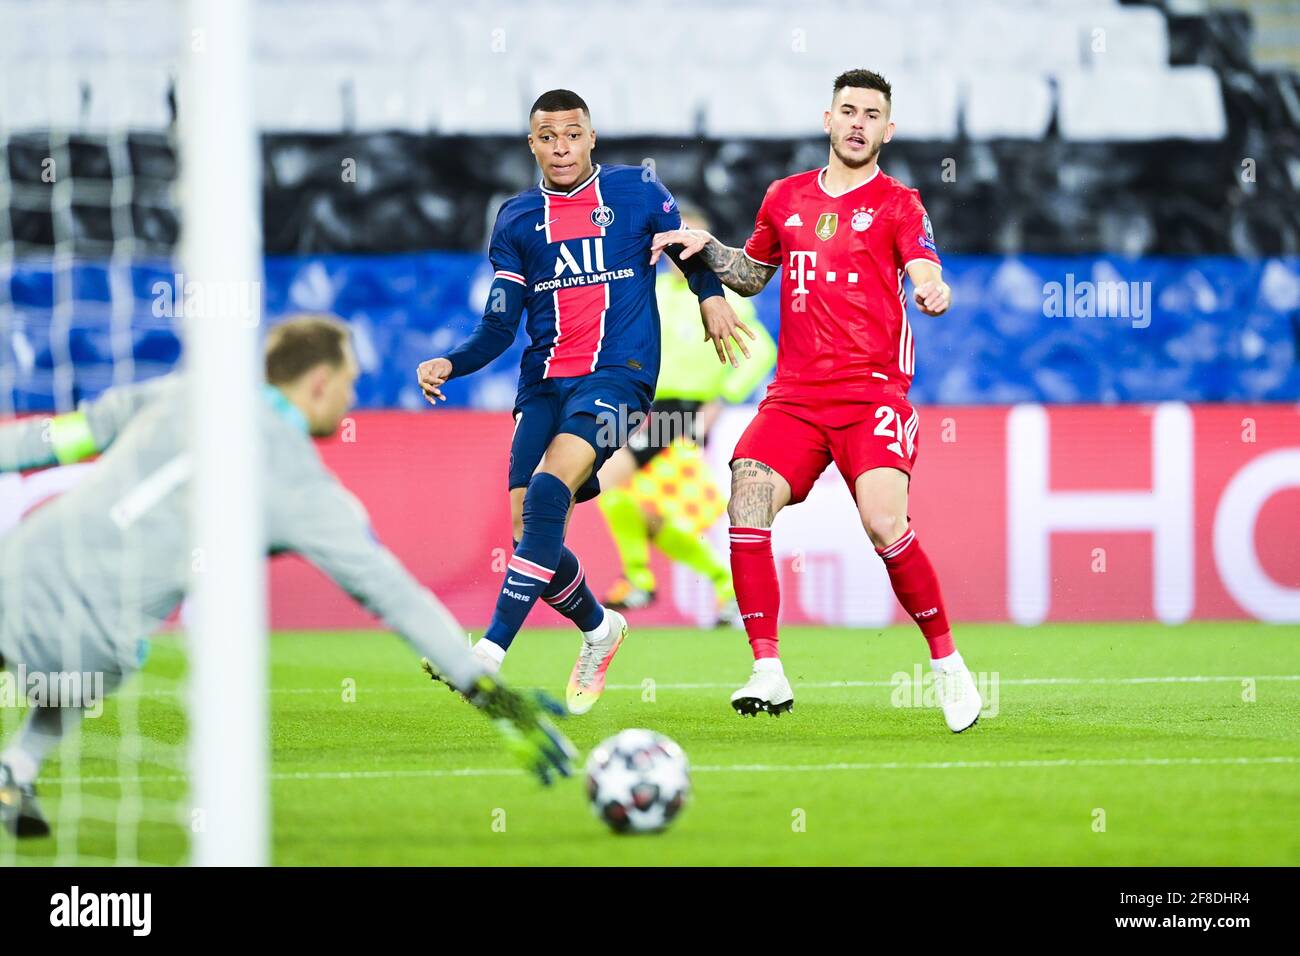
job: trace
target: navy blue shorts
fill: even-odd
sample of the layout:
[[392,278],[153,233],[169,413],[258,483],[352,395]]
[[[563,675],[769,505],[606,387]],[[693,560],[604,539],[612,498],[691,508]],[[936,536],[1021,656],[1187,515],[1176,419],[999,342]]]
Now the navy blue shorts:
[[610,367],[579,377],[542,380],[519,390],[513,414],[516,422],[509,464],[509,490],[527,486],[549,445],[559,433],[573,434],[586,440],[597,452],[592,473],[576,493],[575,500],[581,502],[596,497],[600,490],[597,474],[601,467],[643,422],[653,400],[652,387],[618,367]]

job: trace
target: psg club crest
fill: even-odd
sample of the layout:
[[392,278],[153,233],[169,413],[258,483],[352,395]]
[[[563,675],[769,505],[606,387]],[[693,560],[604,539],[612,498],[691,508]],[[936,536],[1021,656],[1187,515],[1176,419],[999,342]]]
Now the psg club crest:
[[862,232],[869,228],[873,221],[873,209],[864,209],[860,208],[855,210],[851,220],[851,228],[855,231]]
[[590,218],[593,225],[602,228],[610,226],[614,220],[614,212],[611,207],[602,204],[594,209],[591,213]]
[[815,234],[823,241],[828,240],[836,233],[838,224],[838,213],[822,213],[817,222],[815,230]]

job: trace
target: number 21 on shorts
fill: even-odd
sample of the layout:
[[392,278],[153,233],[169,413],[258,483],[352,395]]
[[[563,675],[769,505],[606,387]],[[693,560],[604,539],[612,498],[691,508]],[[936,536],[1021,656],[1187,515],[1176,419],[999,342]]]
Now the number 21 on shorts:
[[[873,434],[890,440],[886,448],[902,458],[911,458],[917,421],[915,413],[905,422],[900,414],[893,408],[887,405],[881,405],[875,410],[874,417],[878,420]],[[907,449],[906,455],[903,450],[905,442]]]

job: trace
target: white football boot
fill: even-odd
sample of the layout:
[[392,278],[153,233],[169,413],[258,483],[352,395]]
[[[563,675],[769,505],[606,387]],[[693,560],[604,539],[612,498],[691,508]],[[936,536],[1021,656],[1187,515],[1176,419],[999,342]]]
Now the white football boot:
[[731,695],[731,705],[740,716],[751,717],[762,711],[774,716],[793,710],[793,692],[778,659],[766,658],[755,662],[749,681]]
[[628,634],[628,625],[625,617],[619,612],[606,608],[605,619],[608,625],[605,635],[600,640],[592,640],[585,632],[581,650],[572,670],[566,690],[566,704],[570,714],[583,715],[589,712],[602,695],[605,688],[608,667]]
[[954,651],[950,656],[931,662],[937,696],[940,703],[948,726],[953,733],[960,733],[975,725],[978,720],[983,703],[974,681],[959,653]]
[[504,657],[504,651],[497,646],[481,638],[470,650],[475,659],[484,669],[489,676],[496,676],[500,671]]

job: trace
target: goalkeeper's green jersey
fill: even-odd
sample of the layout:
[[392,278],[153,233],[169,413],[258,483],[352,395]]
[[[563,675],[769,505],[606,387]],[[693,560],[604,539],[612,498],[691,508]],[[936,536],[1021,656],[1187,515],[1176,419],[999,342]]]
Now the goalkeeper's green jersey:
[[700,303],[682,276],[675,270],[660,275],[655,286],[661,324],[662,352],[661,367],[656,390],[656,399],[674,399],[706,402],[718,399],[731,403],[743,401],[768,377],[776,363],[776,345],[771,336],[757,319],[751,303],[728,289],[725,294],[736,314],[755,334],[755,341],[740,333],[750,352],[749,360],[741,356],[739,368],[719,362],[714,346],[705,340],[700,315]]

